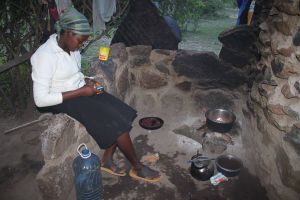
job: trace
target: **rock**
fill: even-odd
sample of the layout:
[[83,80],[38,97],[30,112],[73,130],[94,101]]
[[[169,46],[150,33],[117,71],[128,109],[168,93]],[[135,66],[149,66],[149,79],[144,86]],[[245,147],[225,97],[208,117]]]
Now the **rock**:
[[259,35],[259,39],[261,43],[267,46],[268,46],[272,43],[270,43],[271,41],[269,32],[263,31],[261,31]]
[[270,48],[268,47],[272,45],[270,44],[268,44],[268,46],[262,46],[260,49],[261,59],[265,57],[265,58],[270,57],[273,55],[273,54]]
[[59,200],[63,200],[67,199],[74,187],[72,164],[74,158],[78,155],[77,150],[78,144],[85,143],[92,153],[98,154],[101,151],[96,143],[86,131],[85,127],[80,124],[80,123],[64,114],[59,114],[53,116],[50,120],[48,128],[41,134],[42,151],[44,158],[45,164],[37,176],[37,183],[43,197],[43,200],[51,200],[55,199]]
[[258,86],[258,90],[260,94],[261,95],[268,98],[274,93],[275,89],[275,87],[271,85],[267,84],[259,84]]
[[263,68],[262,72],[263,74],[263,78],[261,82],[261,84],[266,84],[268,85],[277,86],[276,80],[275,82],[272,78],[273,78],[273,77],[272,73],[271,68],[265,65]]
[[293,39],[293,44],[296,46],[300,46],[300,27],[294,36]]
[[280,34],[276,34],[272,35],[271,43],[271,47],[272,51],[275,55],[278,54],[280,54],[286,57],[290,57],[294,50],[292,43],[292,38],[291,36],[287,36]]
[[295,55],[298,62],[300,62],[300,47],[299,46],[295,48],[296,50],[295,51]]
[[292,75],[294,76],[290,76],[287,83],[289,90],[291,94],[291,96],[292,96],[300,98],[300,76],[296,75]]
[[280,115],[274,114],[270,112],[266,112],[265,114],[268,121],[270,123],[279,130],[282,131],[286,132],[290,131],[292,127],[292,123],[291,122],[292,120],[289,116],[285,115]]
[[281,91],[282,93],[287,99],[293,98],[297,97],[293,94],[292,93],[290,87],[288,84],[284,84],[282,87]]
[[283,109],[284,113],[290,117],[295,120],[300,120],[300,104],[297,102],[296,104],[292,104],[288,106],[284,106]]
[[139,82],[142,87],[148,89],[153,89],[162,87],[168,84],[165,78],[159,74],[154,72],[150,71],[143,70],[140,77]]
[[149,58],[150,54],[151,54],[152,48],[151,46],[141,45],[135,45],[137,46],[128,47],[126,48],[129,55],[132,56],[145,57]]
[[132,68],[136,68],[140,67],[144,65],[149,65],[150,63],[149,57],[143,56],[130,56],[129,59],[130,67]]
[[263,108],[265,108],[267,105],[267,101],[266,97],[262,96],[259,92],[258,85],[256,84],[255,83],[251,90],[250,95],[251,100],[257,103],[258,104]]
[[281,33],[288,36],[292,35],[293,30],[297,23],[298,18],[296,17],[292,17],[286,14],[282,13],[279,14],[272,18],[272,23],[275,28]]
[[183,91],[190,91],[191,89],[192,83],[188,81],[186,81],[176,84],[176,87]]
[[48,128],[41,134],[42,152],[45,161],[57,159],[65,153],[65,149],[67,145],[75,143],[77,139],[75,134],[74,136],[75,121],[65,115],[59,114],[61,115],[56,115],[50,120]]
[[73,172],[71,168],[73,160],[73,157],[70,156],[63,159],[65,161],[55,165],[51,165],[49,164],[44,166],[42,170],[39,173],[36,178],[37,184],[44,200],[52,200],[54,199],[59,200],[63,200],[67,199],[71,192],[74,186],[73,183],[74,183],[73,176],[74,178]]
[[125,99],[125,95],[129,86],[128,72],[128,68],[124,68],[117,71],[120,73],[116,74],[116,79],[115,83],[116,87],[116,92],[118,97],[123,100]]
[[290,76],[296,73],[293,68],[288,65],[285,61],[286,60],[281,59],[277,57],[278,58],[273,59],[271,63],[272,70],[274,75],[278,77],[279,78],[287,79]]
[[268,110],[273,113],[277,115],[283,115],[287,114],[283,111],[283,106],[279,104],[274,105],[270,104],[268,104],[267,107]]
[[292,36],[288,36],[281,34],[277,32],[273,34],[272,34],[270,38],[271,38],[271,50],[274,55],[275,55],[279,54],[284,56],[285,57],[289,57],[295,52],[295,48],[292,44],[292,40],[293,40]]
[[284,138],[286,142],[287,140],[295,149],[299,156],[300,156],[300,129],[295,126],[294,126],[291,131],[286,134],[285,134]]
[[261,30],[261,32],[269,32],[269,27],[267,22],[266,21],[262,22],[259,26],[259,27]]
[[104,87],[106,91],[110,93],[115,94],[115,87],[114,85],[115,75],[117,68],[112,58],[109,58],[108,61],[101,62],[99,61],[95,61],[91,63],[91,73],[97,82],[98,81],[103,84]]
[[299,121],[295,123],[294,126],[298,129],[300,129],[300,121]]
[[247,80],[245,74],[240,70],[233,68],[229,65],[221,62],[216,55],[212,52],[200,52],[184,50],[181,50],[177,52],[175,59],[172,63],[175,71],[179,77],[183,75],[187,77],[199,80],[199,84],[203,87],[222,87],[235,88],[241,86]]
[[141,67],[141,66],[145,65],[149,65],[150,64],[150,60],[149,57],[151,53],[151,49],[152,50],[151,46],[137,45],[138,46],[128,47],[126,48],[129,56],[128,60],[130,64],[130,67],[135,68]]
[[156,69],[162,73],[169,75],[170,73],[169,69],[168,68],[168,64],[164,61],[158,61],[160,62],[156,62],[155,65]]
[[128,53],[127,53],[125,44],[121,43],[115,43],[117,44],[112,44],[110,48],[110,52],[109,55],[115,62],[115,60],[119,60],[119,65],[124,62],[127,61],[128,57]]
[[274,1],[274,6],[280,11],[287,14],[292,15],[296,15],[300,14],[299,5],[299,1],[297,0],[277,0],[279,1]]
[[289,47],[278,47],[277,50],[278,53],[286,57],[290,57],[294,50],[293,49],[290,45]]
[[279,13],[280,15],[280,12],[277,8],[273,6],[270,10],[269,12],[269,16],[273,17],[278,15]]
[[281,179],[282,183],[287,187],[294,190],[295,191],[300,191],[300,171],[295,171],[293,167],[290,162],[289,158],[287,154],[289,152],[285,152],[285,150],[281,147],[277,146],[276,150],[275,154],[276,153],[275,163]]
[[161,49],[153,49],[151,52],[150,59],[152,63],[156,63],[156,62],[164,60],[168,62],[169,61],[170,61],[174,58],[176,51],[167,50]]
[[241,25],[225,31],[219,34],[218,38],[221,43],[226,47],[232,49],[236,51],[244,52],[246,54],[250,54],[257,53],[257,48],[254,47],[258,37],[259,32],[254,28],[251,26],[243,25]]
[[223,61],[233,65],[234,66],[238,68],[242,68],[249,64],[256,59],[255,58],[252,54],[247,54],[243,52],[236,50],[228,48],[225,46],[224,45],[221,49],[219,56],[219,58],[223,60]]
[[298,93],[299,95],[300,93],[300,81],[295,81],[294,86],[294,87]]

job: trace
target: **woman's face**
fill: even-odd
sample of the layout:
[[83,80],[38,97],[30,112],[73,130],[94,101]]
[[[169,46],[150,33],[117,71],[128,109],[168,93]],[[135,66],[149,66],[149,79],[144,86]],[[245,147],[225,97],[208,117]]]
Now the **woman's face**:
[[87,35],[78,35],[70,31],[69,31],[66,33],[67,35],[65,42],[65,45],[66,49],[64,50],[74,51],[78,50],[83,47],[83,43],[87,40],[89,36]]

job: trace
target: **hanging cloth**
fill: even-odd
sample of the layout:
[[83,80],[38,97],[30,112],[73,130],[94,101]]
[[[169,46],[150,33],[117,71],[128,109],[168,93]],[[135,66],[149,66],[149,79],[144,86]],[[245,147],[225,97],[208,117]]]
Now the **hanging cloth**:
[[248,25],[252,24],[253,20],[254,11],[255,7],[255,2],[257,1],[253,0],[252,1],[249,8],[247,19],[247,23]]
[[57,6],[57,10],[60,17],[64,12],[65,10],[66,9],[72,5],[73,5],[71,0],[55,0]]
[[111,21],[110,20],[112,16],[116,11],[116,0],[93,0],[93,31],[95,35],[99,35],[104,31],[106,30],[105,22]]
[[56,4],[55,0],[48,0],[48,7],[50,16],[54,23],[59,20],[59,17]]
[[249,1],[250,0],[241,0],[239,1],[238,2],[238,6],[239,10],[237,19],[237,23],[235,24],[239,25],[247,23],[247,18],[245,21],[243,18],[243,14],[247,8],[247,5]]

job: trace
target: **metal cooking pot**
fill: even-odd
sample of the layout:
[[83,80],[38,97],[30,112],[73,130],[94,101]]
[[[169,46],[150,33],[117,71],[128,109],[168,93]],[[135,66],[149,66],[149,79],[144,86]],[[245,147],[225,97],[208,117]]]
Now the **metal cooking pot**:
[[204,157],[200,155],[202,154],[197,154],[191,157],[191,165],[190,172],[192,176],[198,180],[204,181],[209,180],[212,175],[213,177],[214,171],[214,165],[212,161],[208,157]]
[[220,172],[227,177],[231,177],[236,176],[240,173],[240,171],[243,166],[242,160],[233,155],[229,154],[227,155],[222,155],[217,157],[215,163],[218,171]]
[[218,109],[212,109],[208,110],[205,114],[207,126],[210,130],[217,132],[224,133],[230,131],[236,119],[236,117],[233,112],[230,111],[225,109],[220,109],[220,108]]

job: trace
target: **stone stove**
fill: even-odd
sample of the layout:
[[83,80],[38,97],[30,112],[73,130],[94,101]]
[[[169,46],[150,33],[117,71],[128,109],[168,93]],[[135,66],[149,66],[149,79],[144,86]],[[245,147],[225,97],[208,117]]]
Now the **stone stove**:
[[[234,39],[235,33],[233,29],[219,36],[224,45],[220,57],[211,52],[200,52],[184,50],[177,51],[154,49],[148,46],[125,47],[121,42],[111,46],[111,61],[104,66],[95,59],[91,67],[91,74],[104,84],[107,91],[123,100],[138,110],[139,118],[156,115],[165,121],[163,128],[150,133],[140,128],[136,122],[131,135],[139,154],[144,155],[150,152],[159,154],[160,158],[157,167],[163,175],[162,181],[157,185],[147,186],[147,190],[138,191],[141,185],[128,178],[118,179],[114,177],[104,176],[106,194],[109,199],[184,199],[251,199],[298,200],[300,196],[299,133],[300,128],[299,89],[300,58],[299,49],[299,1],[257,0],[263,11],[259,19],[260,31],[250,31],[250,49],[246,49],[242,43]],[[74,121],[58,115],[42,137],[45,165],[38,177],[39,186],[43,189],[44,196],[56,194],[55,199],[73,199],[61,193],[53,193],[57,187],[65,191],[72,191],[71,173],[66,164],[71,162],[74,156],[72,149],[77,143],[85,141],[93,146],[95,152],[99,151],[93,142],[84,132],[84,128]],[[194,180],[189,176],[187,162],[197,151],[211,157],[228,153],[236,155],[242,159],[245,167],[240,176],[216,188],[206,182],[202,183]],[[223,108],[232,110],[238,119],[231,131],[222,134],[210,131],[206,126],[205,112],[211,108]],[[237,54],[244,51],[252,55],[246,56],[250,60],[243,60],[243,55]],[[240,27],[237,32],[247,31],[249,28]],[[120,155],[116,157],[126,164]],[[238,53],[229,57],[232,52]],[[258,179],[266,189],[262,188]]]

